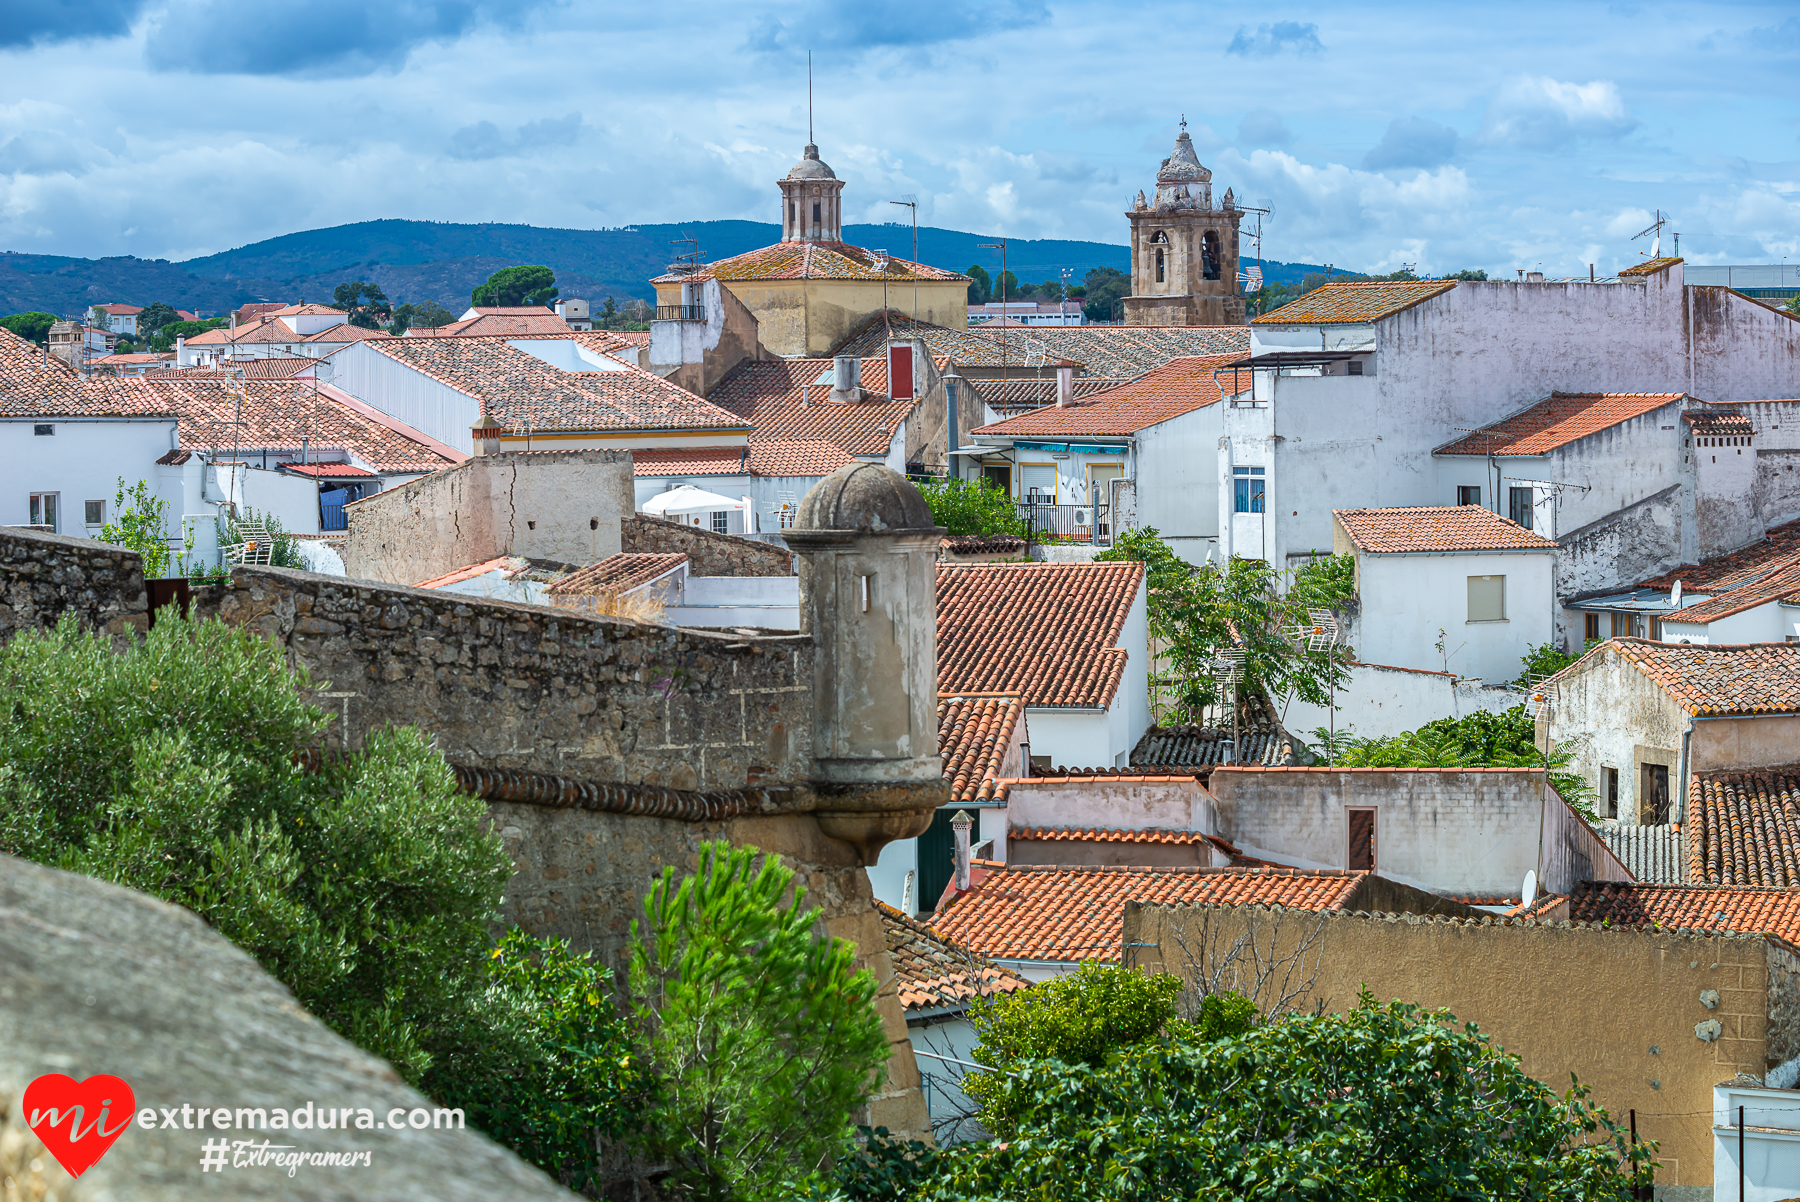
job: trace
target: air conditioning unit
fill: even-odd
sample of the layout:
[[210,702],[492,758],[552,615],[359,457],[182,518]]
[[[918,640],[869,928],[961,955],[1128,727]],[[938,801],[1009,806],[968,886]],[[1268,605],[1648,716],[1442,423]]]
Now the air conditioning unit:
[[1093,520],[1093,509],[1086,507],[1079,507],[1074,510],[1074,524],[1079,526],[1084,525],[1091,525]]

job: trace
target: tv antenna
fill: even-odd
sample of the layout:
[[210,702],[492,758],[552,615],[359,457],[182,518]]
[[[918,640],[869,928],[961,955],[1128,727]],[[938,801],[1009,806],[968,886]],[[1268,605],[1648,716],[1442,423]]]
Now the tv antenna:
[[1000,278],[1002,307],[999,320],[1001,325],[1002,379],[1006,379],[1007,363],[1007,332],[1004,324],[1006,316],[1007,250],[1007,240],[1001,238],[990,244],[979,244],[980,249],[996,249],[1000,252],[1002,269]]
[[1650,226],[1632,237],[1632,242],[1647,236],[1653,236],[1653,241],[1647,256],[1652,259],[1659,257],[1660,247],[1660,234],[1663,226],[1670,223],[1670,219],[1664,217],[1658,208],[1655,212],[1655,219]]
[[1222,688],[1229,686],[1230,697],[1232,737],[1230,759],[1221,762],[1236,763],[1239,738],[1238,686],[1244,677],[1247,652],[1243,647],[1227,647],[1215,650],[1210,666],[1213,679]]
[[1253,258],[1256,264],[1248,269],[1239,272],[1238,278],[1246,293],[1259,293],[1263,286],[1263,222],[1265,217],[1272,220],[1275,210],[1272,199],[1262,198],[1254,205],[1237,204],[1236,208],[1243,213],[1256,213],[1256,225],[1250,236],[1254,246]]
[[1334,763],[1335,743],[1335,650],[1342,636],[1342,630],[1331,610],[1323,608],[1310,608],[1305,622],[1285,628],[1283,632],[1292,644],[1309,652],[1324,652],[1333,660],[1332,671],[1329,677],[1327,762],[1329,767]]
[[891,204],[909,208],[912,225],[912,265],[913,287],[912,320],[917,323],[918,243],[918,233],[917,220],[918,198],[916,194],[904,194],[901,199],[888,202]]

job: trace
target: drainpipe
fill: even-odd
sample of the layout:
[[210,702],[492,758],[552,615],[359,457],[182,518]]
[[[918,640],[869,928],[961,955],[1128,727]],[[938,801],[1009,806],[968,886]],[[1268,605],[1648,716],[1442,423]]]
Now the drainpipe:
[[947,421],[947,445],[946,466],[947,476],[952,479],[960,479],[956,454],[959,445],[958,408],[961,378],[954,374],[949,374],[942,378],[945,394]]
[[1694,725],[1693,716],[1690,715],[1686,727],[1683,732],[1679,761],[1679,778],[1677,784],[1677,803],[1674,818],[1675,823],[1686,823],[1685,804],[1687,799],[1690,757],[1690,743]]
[[951,821],[955,842],[954,862],[956,887],[960,893],[971,889],[971,858],[970,831],[973,821],[967,811],[959,811]]

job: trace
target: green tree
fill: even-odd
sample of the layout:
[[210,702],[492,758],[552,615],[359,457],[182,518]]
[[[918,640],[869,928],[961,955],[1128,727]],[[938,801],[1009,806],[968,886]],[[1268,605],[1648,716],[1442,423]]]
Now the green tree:
[[1026,1061],[1053,1060],[1072,1065],[1099,1066],[1114,1050],[1164,1035],[1173,1020],[1182,980],[1171,974],[1145,974],[1135,969],[1089,961],[1072,974],[1052,978],[1025,990],[973,1000],[969,1014],[980,1040],[970,1058],[990,1071],[965,1075],[960,1084],[965,1094],[979,1105],[982,1125],[1002,1139],[1015,1135],[1015,1105],[1024,1099],[1004,1086],[1009,1077]]
[[124,547],[140,555],[145,579],[159,579],[167,576],[170,564],[169,534],[167,528],[168,503],[152,493],[146,481],[142,480],[127,488],[123,477],[118,477],[118,489],[113,506],[113,520],[102,525],[100,540]]
[[1036,286],[1035,292],[1040,299],[1053,302],[1062,300],[1066,294],[1063,284],[1057,279],[1047,279],[1042,283]]
[[877,985],[868,972],[855,970],[852,946],[815,931],[819,911],[803,905],[805,891],[774,857],[719,841],[701,847],[697,870],[677,883],[675,869],[667,868],[645,899],[645,920],[633,926],[631,984],[657,1090],[642,1134],[647,1154],[673,1167],[664,1193],[707,1200],[784,1199],[800,1195],[850,1136],[850,1113],[867,1099],[888,1054],[887,1039],[873,1005]]
[[38,311],[31,311],[0,317],[0,327],[4,327],[20,337],[41,346],[47,345],[49,329],[59,320],[54,314]]
[[965,272],[971,279],[968,291],[968,303],[972,305],[989,303],[993,296],[993,280],[987,271],[979,264],[972,264]]
[[481,993],[489,933],[512,867],[480,801],[463,793],[430,739],[410,727],[371,733],[361,753],[317,762],[330,720],[298,695],[308,681],[269,640],[216,621],[185,621],[164,610],[153,630],[121,652],[66,617],[53,631],[21,631],[0,655],[0,850],[119,883],[187,907],[257,959],[324,1023],[418,1082],[445,1047],[486,1038],[469,1000]]
[[176,321],[162,325],[150,340],[149,345],[152,350],[163,352],[172,349],[177,338],[191,338],[210,330],[226,326],[229,320],[225,318],[217,318],[201,321]]
[[147,339],[168,324],[181,320],[179,313],[175,308],[165,302],[157,301],[143,309],[137,316],[137,327],[140,334]]
[[1006,535],[1024,538],[1028,532],[1011,499],[987,479],[973,480],[944,479],[915,482],[930,508],[934,523],[945,528],[950,535],[988,537]]
[[1021,299],[1021,287],[1015,275],[1009,270],[1003,270],[993,281],[991,292],[991,299],[996,302],[1003,302]]
[[1131,280],[1127,273],[1111,267],[1096,267],[1088,271],[1084,278],[1085,295],[1084,314],[1089,322],[1113,322],[1121,319],[1123,311],[1120,302],[1131,294]]
[[599,324],[601,328],[610,329],[615,328],[615,324],[619,319],[619,311],[614,298],[610,295],[603,301]]
[[1512,682],[1514,688],[1528,688],[1534,677],[1541,678],[1553,675],[1576,662],[1581,657],[1563,652],[1552,643],[1545,643],[1528,647],[1527,654],[1522,659],[1522,671],[1520,677]]
[[1127,1045],[1098,1066],[1045,1060],[1021,1062],[1000,1086],[1018,1135],[1003,1143],[967,1143],[911,1161],[923,1169],[902,1180],[900,1196],[915,1202],[1033,1202],[1054,1198],[1103,1198],[1111,1202],[1163,1202],[1167,1199],[1315,1199],[1319,1202],[1409,1202],[1416,1199],[1554,1198],[1582,1202],[1625,1199],[1653,1174],[1654,1143],[1633,1143],[1577,1081],[1563,1094],[1525,1074],[1518,1060],[1448,1013],[1396,1002],[1380,1006],[1365,992],[1350,1013],[1291,1016],[1212,1041],[1179,1030],[1174,1038]]
[[375,329],[392,319],[392,305],[382,289],[377,285],[358,280],[340,283],[334,290],[332,306],[349,314],[349,323],[360,328]]
[[1445,274],[1442,278],[1446,280],[1471,281],[1486,281],[1489,277],[1484,269],[1465,269],[1452,273]]
[[548,305],[558,294],[554,274],[549,267],[538,265],[520,265],[504,268],[492,274],[485,283],[477,286],[471,294],[471,305],[479,307],[516,307],[530,305]]

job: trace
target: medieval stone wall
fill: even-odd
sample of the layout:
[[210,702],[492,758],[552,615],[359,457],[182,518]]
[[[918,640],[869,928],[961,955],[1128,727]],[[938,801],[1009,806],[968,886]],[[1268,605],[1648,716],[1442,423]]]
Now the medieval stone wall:
[[796,573],[795,557],[784,546],[681,524],[645,514],[634,514],[624,519],[621,531],[621,550],[627,554],[678,553],[688,556],[690,575],[708,577],[742,577],[791,576]]
[[16,630],[52,627],[64,612],[73,612],[85,628],[103,631],[117,638],[148,629],[148,606],[140,556],[122,548],[86,539],[12,527],[0,527],[0,643],[7,641]]

